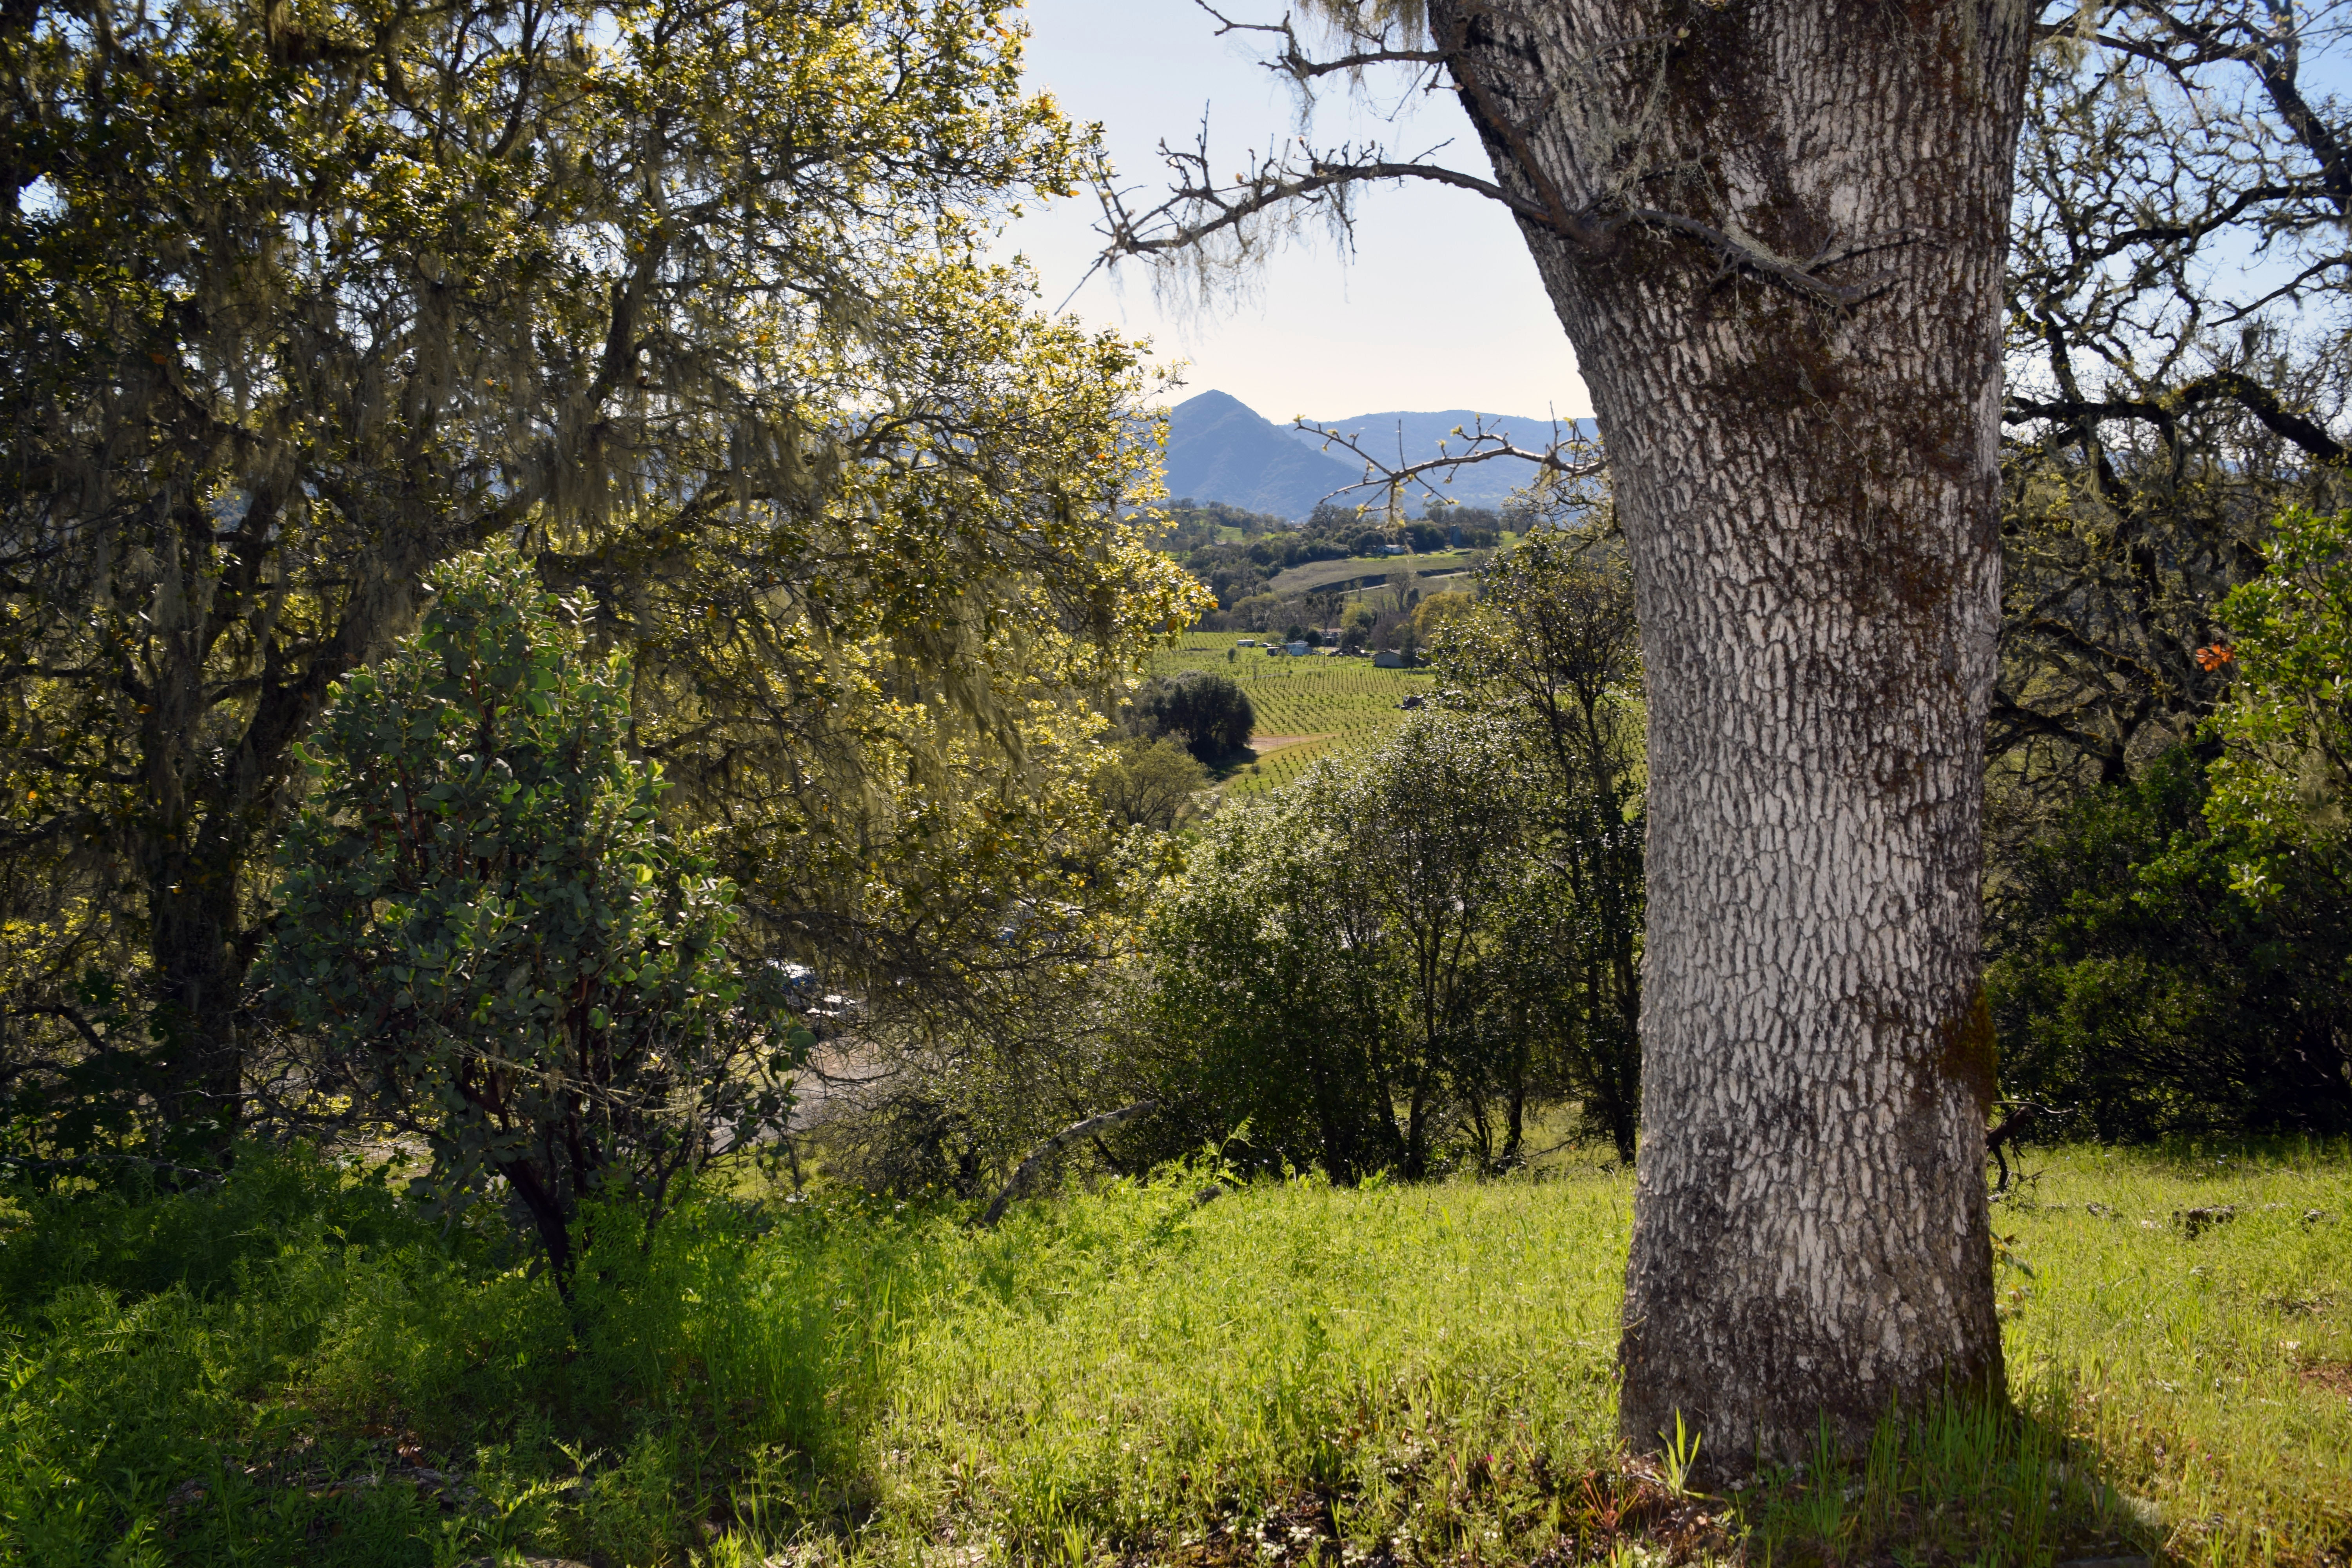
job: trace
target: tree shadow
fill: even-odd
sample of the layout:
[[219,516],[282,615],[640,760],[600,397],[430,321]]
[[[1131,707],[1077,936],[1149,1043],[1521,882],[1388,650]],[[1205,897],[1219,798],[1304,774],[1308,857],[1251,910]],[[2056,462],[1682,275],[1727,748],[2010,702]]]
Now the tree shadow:
[[2156,1506],[2118,1488],[2098,1447],[2035,1412],[1985,1398],[1955,1396],[1916,1412],[1891,1412],[1880,1420],[1864,1451],[1842,1450],[1825,1426],[1810,1457],[1796,1460],[1761,1463],[1718,1495],[1749,1562],[1781,1563],[1972,1563],[2017,1565],[2153,1563],[2159,1558],[2166,1530]]

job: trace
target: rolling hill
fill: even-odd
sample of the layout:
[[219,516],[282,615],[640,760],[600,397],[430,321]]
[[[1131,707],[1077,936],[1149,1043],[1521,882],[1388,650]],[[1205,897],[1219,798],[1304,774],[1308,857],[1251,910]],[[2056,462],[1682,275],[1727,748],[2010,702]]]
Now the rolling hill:
[[[1266,419],[1228,394],[1212,390],[1190,398],[1171,410],[1166,480],[1171,496],[1219,502],[1301,520],[1325,497],[1362,479],[1362,465],[1351,453],[1322,450],[1322,437]],[[1400,451],[1407,462],[1437,457],[1442,440],[1461,451],[1465,443],[1450,434],[1456,426],[1471,430],[1481,416],[1476,410],[1456,409],[1427,412],[1389,411],[1318,422],[1358,437],[1367,449],[1386,458]],[[1505,458],[1461,469],[1440,491],[1462,504],[1496,507],[1533,475],[1533,465]],[[1487,428],[1507,431],[1514,446],[1538,450],[1551,440],[1550,418],[1486,415]]]

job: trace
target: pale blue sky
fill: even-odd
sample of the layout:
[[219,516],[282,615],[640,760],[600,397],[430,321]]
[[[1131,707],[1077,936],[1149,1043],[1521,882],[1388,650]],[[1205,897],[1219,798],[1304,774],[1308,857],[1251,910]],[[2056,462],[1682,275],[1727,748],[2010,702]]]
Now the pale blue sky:
[[[1146,268],[1133,263],[1085,283],[1069,306],[1092,322],[1152,337],[1160,359],[1191,361],[1180,396],[1220,388],[1278,422],[1301,414],[1328,419],[1377,410],[1466,407],[1524,416],[1591,412],[1573,357],[1517,230],[1500,207],[1466,193],[1418,184],[1366,192],[1352,258],[1319,233],[1289,247],[1267,268],[1254,296],[1197,316],[1160,308]],[[1286,87],[1257,64],[1247,42],[1216,39],[1213,21],[1191,0],[1028,0],[1030,76],[1077,119],[1100,121],[1123,183],[1156,191],[1164,184],[1155,149],[1160,138],[1189,144],[1207,104],[1213,145],[1227,161],[1293,132],[1293,100]],[[1377,138],[1400,153],[1453,142],[1441,156],[1485,175],[1487,162],[1450,93],[1415,100],[1392,121],[1390,101],[1354,105],[1334,92],[1318,112],[1317,141]],[[1061,303],[1097,251],[1095,202],[1085,195],[1024,217],[1004,238],[1038,267],[1047,306]],[[1274,20],[1280,0],[1228,0],[1219,7],[1237,20]]]

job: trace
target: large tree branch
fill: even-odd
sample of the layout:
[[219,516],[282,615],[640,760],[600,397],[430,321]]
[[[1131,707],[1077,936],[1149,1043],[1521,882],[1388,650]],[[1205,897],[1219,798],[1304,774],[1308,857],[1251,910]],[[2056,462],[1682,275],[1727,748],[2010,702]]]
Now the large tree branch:
[[1553,232],[1588,250],[1606,250],[1613,236],[1608,229],[1574,212],[1539,160],[1533,154],[1519,123],[1497,103],[1489,83],[1470,68],[1467,17],[1456,19],[1453,37],[1444,41],[1449,68],[1465,93],[1465,106],[1491,139],[1502,142],[1524,178],[1540,194]]
[[1138,216],[1102,171],[1095,180],[1106,244],[1087,275],[1127,257],[1161,257],[1195,250],[1222,235],[1236,234],[1252,220],[1296,205],[1327,208],[1343,231],[1349,229],[1348,194],[1370,182],[1423,179],[1471,192],[1505,205],[1514,216],[1592,257],[1607,254],[1629,222],[1683,235],[1713,249],[1728,271],[1743,272],[1821,303],[1851,310],[1884,291],[1885,278],[1847,286],[1821,277],[1820,268],[1891,246],[1916,243],[1925,236],[1899,235],[1804,260],[1779,256],[1752,240],[1687,215],[1644,208],[1612,209],[1572,202],[1545,169],[1496,89],[1471,64],[1467,22],[1460,20],[1437,51],[1368,49],[1320,61],[1307,57],[1289,24],[1238,24],[1198,0],[1225,32],[1259,30],[1283,37],[1285,53],[1274,66],[1304,85],[1316,77],[1384,61],[1445,65],[1462,93],[1465,109],[1534,194],[1532,198],[1487,179],[1415,158],[1390,159],[1377,147],[1339,147],[1326,154],[1308,150],[1303,161],[1253,155],[1245,171],[1222,184],[1213,175],[1205,121],[1193,151],[1160,150],[1175,175],[1167,199]]
[[2217,371],[2154,397],[2009,399],[2002,418],[2011,425],[2049,420],[2075,424],[2084,420],[2136,419],[2168,428],[2188,409],[2207,403],[2225,401],[2237,404],[2268,429],[2319,462],[2339,467],[2347,461],[2347,449],[2308,415],[2288,406],[2275,392],[2236,371]]

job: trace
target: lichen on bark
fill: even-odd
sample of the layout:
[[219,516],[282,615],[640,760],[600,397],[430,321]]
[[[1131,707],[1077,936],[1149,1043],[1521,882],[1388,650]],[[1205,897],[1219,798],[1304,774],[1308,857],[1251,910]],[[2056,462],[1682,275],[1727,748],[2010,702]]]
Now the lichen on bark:
[[1889,1406],[2001,1379],[1981,1163],[1990,1070],[1978,975],[1982,737],[1998,624],[1996,504],[2001,268],[2030,18],[2013,3],[1905,7],[1805,0],[1708,5],[1561,0],[1506,13],[1436,0],[1432,31],[1466,38],[1464,65],[1500,109],[1480,123],[1501,184],[1526,193],[1546,183],[1590,210],[1670,209],[1771,258],[1804,259],[1851,304],[1634,222],[1603,252],[1521,221],[1593,395],[1637,579],[1651,701],[1650,909],[1643,990],[1643,1133],[1622,1354],[1623,1435],[1650,1447],[1683,1415],[1719,1471],[1811,1447],[1822,1419],[1858,1440]]

